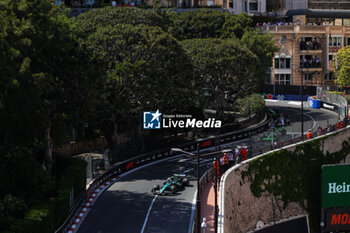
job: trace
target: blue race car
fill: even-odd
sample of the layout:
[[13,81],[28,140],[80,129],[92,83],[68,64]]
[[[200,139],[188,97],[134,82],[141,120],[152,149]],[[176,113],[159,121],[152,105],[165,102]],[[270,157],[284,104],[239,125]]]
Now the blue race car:
[[167,179],[163,184],[162,186],[158,185],[154,185],[154,186],[152,189],[152,193],[155,194],[166,194],[170,192],[170,193],[175,194],[177,193],[177,191],[189,185],[189,181],[185,174],[175,174],[172,176],[167,178]]

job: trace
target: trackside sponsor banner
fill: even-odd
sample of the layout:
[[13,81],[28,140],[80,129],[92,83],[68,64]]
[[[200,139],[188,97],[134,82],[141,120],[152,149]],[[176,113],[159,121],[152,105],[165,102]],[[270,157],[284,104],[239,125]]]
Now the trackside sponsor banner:
[[322,108],[337,112],[338,110],[338,106],[336,106],[336,105],[324,102],[323,102],[321,106]]
[[350,229],[350,207],[345,207],[347,208],[338,208],[328,209],[326,212],[326,231],[349,231]]
[[322,208],[343,207],[350,206],[350,165],[323,165],[322,168]]

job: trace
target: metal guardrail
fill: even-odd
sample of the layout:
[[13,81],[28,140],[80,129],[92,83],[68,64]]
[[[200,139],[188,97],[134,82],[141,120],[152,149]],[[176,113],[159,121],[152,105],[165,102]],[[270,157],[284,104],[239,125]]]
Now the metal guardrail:
[[324,102],[323,107],[324,108],[331,110],[338,113],[340,119],[338,120],[342,120],[347,116],[348,112],[348,104],[346,99],[342,96],[334,93],[330,93],[325,87],[317,87],[317,93],[316,95],[318,100],[320,100]]
[[[71,226],[75,220],[78,216],[81,210],[86,204],[91,195],[101,184],[126,172],[132,170],[136,168],[162,159],[174,156],[181,154],[180,152],[171,153],[170,148],[166,148],[168,149],[159,150],[137,156],[129,159],[125,161],[120,162],[113,165],[104,173],[94,180],[86,191],[81,195],[79,199],[76,203],[71,210],[69,215],[62,225],[54,233],[63,233],[68,232]],[[219,136],[220,143],[227,143],[246,138],[251,136],[265,131],[269,126],[270,118],[266,115],[264,122],[259,124],[251,129],[247,129],[238,131],[231,133],[227,133]],[[200,143],[200,148],[202,149],[214,146],[217,138],[213,137],[208,138],[193,142],[183,144],[175,147],[180,148],[185,151],[191,152],[197,150],[197,144]]]

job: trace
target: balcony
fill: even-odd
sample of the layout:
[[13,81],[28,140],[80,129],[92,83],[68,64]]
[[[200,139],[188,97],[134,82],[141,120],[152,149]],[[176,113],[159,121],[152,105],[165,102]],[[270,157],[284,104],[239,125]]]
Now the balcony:
[[320,59],[311,59],[313,60],[308,60],[300,62],[299,67],[301,71],[310,71],[308,72],[316,71],[320,71],[322,70],[321,61]]
[[300,51],[308,51],[310,50],[315,51],[313,50],[321,51],[322,53],[321,44],[321,43],[317,41],[300,41],[299,43],[299,47]]
[[329,47],[329,53],[337,53],[339,49],[343,48],[341,47]]
[[265,33],[265,32],[276,33],[319,33],[321,34],[326,33],[326,27],[337,27],[337,26],[317,25],[300,25],[294,24],[288,23],[290,24],[276,25],[266,25],[260,26],[258,27],[260,31],[260,32]]

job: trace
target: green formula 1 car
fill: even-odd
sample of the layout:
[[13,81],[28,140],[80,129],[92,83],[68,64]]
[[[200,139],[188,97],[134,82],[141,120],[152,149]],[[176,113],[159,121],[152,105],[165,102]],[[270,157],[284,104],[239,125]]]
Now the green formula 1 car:
[[167,179],[163,184],[162,186],[158,185],[155,185],[152,189],[152,193],[155,194],[166,194],[169,192],[173,193],[171,194],[176,194],[178,190],[179,190],[189,185],[189,179],[183,174],[175,174],[172,176],[167,178]]

